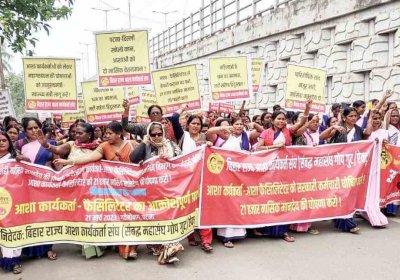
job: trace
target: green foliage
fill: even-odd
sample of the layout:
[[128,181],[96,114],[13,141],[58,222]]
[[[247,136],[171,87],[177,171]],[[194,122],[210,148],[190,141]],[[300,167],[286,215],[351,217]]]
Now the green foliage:
[[[28,48],[28,44],[35,47],[37,39],[36,39],[33,34],[43,29],[49,34],[50,25],[45,22],[55,19],[59,20],[60,19],[67,18],[71,13],[74,0],[0,0],[0,45],[4,45],[4,42],[8,42],[9,47],[15,52],[21,52]],[[28,56],[33,54],[33,50],[28,50],[27,52]]]
[[17,119],[21,119],[25,112],[25,96],[24,91],[23,76],[22,74],[18,74],[10,73],[5,77],[5,81],[6,87],[10,92],[11,97],[12,99],[15,112]]

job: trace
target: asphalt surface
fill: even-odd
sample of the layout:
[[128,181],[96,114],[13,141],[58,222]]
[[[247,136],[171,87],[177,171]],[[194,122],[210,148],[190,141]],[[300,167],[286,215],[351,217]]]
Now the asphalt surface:
[[365,221],[357,219],[361,228],[361,234],[341,233],[333,228],[333,223],[329,221],[315,223],[316,227],[321,231],[320,235],[314,236],[306,233],[302,234],[293,234],[296,238],[296,242],[289,243],[279,239],[263,238],[249,238],[235,244],[235,248],[229,249],[222,246],[218,241],[214,240],[214,252],[209,254],[205,253],[198,247],[189,247],[186,240],[181,241],[186,250],[179,256],[180,262],[173,265],[160,265],[156,262],[156,258],[150,254],[145,246],[139,246],[139,259],[127,261],[122,259],[113,251],[108,251],[102,258],[86,260],[80,255],[80,247],[76,245],[55,245],[54,249],[58,254],[58,260],[52,262],[46,259],[24,260],[23,265],[24,273],[17,275],[0,271],[0,280],[17,279],[38,279],[42,280],[67,279],[183,279],[187,280],[238,279],[261,279],[265,280],[286,279],[399,279],[400,267],[400,217],[390,218],[390,225],[385,229],[373,229]]

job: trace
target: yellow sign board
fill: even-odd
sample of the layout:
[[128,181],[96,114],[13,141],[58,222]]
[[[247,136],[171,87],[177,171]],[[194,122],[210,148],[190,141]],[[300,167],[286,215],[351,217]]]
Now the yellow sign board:
[[85,104],[82,96],[79,98],[78,99],[78,110],[80,110],[76,113],[63,113],[61,117],[61,124],[63,129],[67,129],[78,119],[82,119],[86,121]]
[[43,111],[56,112],[60,111],[64,112],[77,110],[77,95],[76,68],[75,59],[59,58],[43,58],[27,57],[23,59],[24,78],[25,90],[25,107],[26,111],[31,112]]
[[95,34],[96,40],[96,44],[99,79],[99,87],[109,87],[126,86],[147,84],[151,83],[149,58],[148,37],[148,31],[120,31],[122,32],[102,33]]
[[308,99],[313,100],[311,111],[324,113],[326,105],[325,96],[325,91],[326,71],[317,68],[292,64],[288,64],[288,71],[286,87],[285,105],[286,109],[303,110]]
[[127,98],[129,102],[130,105],[135,105],[140,103],[140,97],[139,88],[138,86],[135,86],[127,88]]
[[236,100],[247,99],[251,97],[251,69],[249,59],[245,56],[239,56],[237,57],[217,57],[209,59],[209,69],[210,89],[213,101],[219,101]]
[[87,119],[88,122],[93,124],[106,123],[116,120],[121,120],[121,116],[124,110],[122,106],[124,97],[124,93],[123,88],[106,88],[102,89],[97,87],[97,81],[86,81],[82,83],[82,88],[84,100]]
[[137,105],[136,112],[136,116],[137,122],[142,123],[149,123],[150,119],[147,112],[149,107],[152,105],[157,104],[156,96],[154,91],[150,90],[142,90],[141,95],[141,99],[142,97],[141,103]]
[[201,108],[200,94],[199,89],[196,65],[188,65],[190,66],[185,66],[161,70],[155,71],[152,72],[153,81],[155,90],[157,103],[162,107],[165,114],[169,114],[174,112],[181,108],[183,104],[187,105],[187,110],[195,110]]
[[264,59],[262,58],[252,58],[251,61],[251,67],[252,79],[252,83],[253,93],[255,94],[259,92],[262,74],[264,69]]

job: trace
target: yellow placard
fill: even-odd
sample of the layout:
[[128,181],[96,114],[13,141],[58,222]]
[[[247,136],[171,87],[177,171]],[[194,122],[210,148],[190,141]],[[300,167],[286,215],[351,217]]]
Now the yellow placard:
[[61,119],[62,128],[66,129],[70,127],[77,119],[81,119],[86,120],[85,105],[83,98],[84,97],[80,97],[79,99],[78,97],[78,109],[79,111],[75,113],[64,113],[62,114]]
[[75,59],[59,58],[40,58],[28,57],[23,59],[24,78],[25,90],[25,107],[26,111],[31,112],[43,111],[56,112],[77,111],[77,95],[76,68]]
[[127,98],[129,102],[130,105],[135,105],[140,103],[140,97],[139,88],[138,86],[134,86],[132,87],[128,87],[127,90]]
[[[0,246],[4,246],[10,248],[14,248],[22,246],[33,245],[41,243],[72,243],[102,245],[109,245],[125,243],[130,244],[168,243],[177,241],[194,230],[198,223],[198,209],[187,215],[172,220],[152,221],[118,222],[98,222],[94,223],[88,222],[75,222],[65,221],[36,223],[12,227],[5,229],[0,227],[1,236],[0,241]],[[168,227],[178,227],[184,223],[188,226],[179,230],[169,231]],[[155,235],[153,233],[155,229],[159,229],[159,234]]]
[[250,98],[251,88],[251,81],[250,64],[249,59],[245,56],[240,56],[236,57],[218,57],[209,59],[209,66],[210,88],[213,101],[220,101],[233,100],[246,99]]
[[285,106],[287,109],[304,110],[306,101],[310,98],[313,102],[311,107],[311,111],[316,112],[325,112],[326,101],[325,98],[325,91],[326,71],[311,67],[292,64],[288,64],[288,71],[286,87]]
[[251,63],[252,82],[253,93],[258,93],[260,88],[261,79],[263,70],[264,70],[264,59],[262,58],[252,58],[251,61],[252,65]]
[[126,86],[147,84],[151,83],[149,58],[148,37],[148,31],[120,31],[122,32],[100,33],[95,35],[98,65],[99,81],[99,88],[107,87]]
[[137,122],[142,123],[149,123],[150,119],[147,112],[149,107],[152,105],[157,104],[156,96],[154,91],[150,90],[142,90],[141,95],[141,102],[136,108],[136,116]]
[[200,94],[199,90],[196,64],[168,69],[155,71],[152,72],[152,76],[158,105],[162,106],[164,114],[169,114],[174,112],[181,108],[183,104],[187,105],[187,110],[195,110],[201,108]]
[[124,97],[124,93],[123,88],[106,88],[102,89],[97,87],[97,81],[87,81],[82,83],[82,88],[84,100],[87,119],[88,123],[105,123],[116,120],[121,120],[121,115],[124,110],[122,106],[123,101]]

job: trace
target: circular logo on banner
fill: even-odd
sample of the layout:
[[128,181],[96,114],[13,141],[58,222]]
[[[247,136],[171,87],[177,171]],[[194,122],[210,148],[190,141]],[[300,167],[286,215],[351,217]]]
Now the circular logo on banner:
[[102,86],[108,86],[109,84],[109,79],[107,78],[102,78],[100,83],[101,83]]
[[392,162],[393,158],[392,158],[390,153],[385,149],[385,147],[382,148],[381,157],[381,167],[382,169],[386,169],[388,165]]
[[216,153],[211,153],[207,160],[207,167],[210,172],[214,174],[218,174],[221,173],[221,172],[224,167],[225,162],[222,156]]
[[36,102],[34,101],[29,101],[28,104],[28,108],[31,109],[35,109],[36,107]]
[[219,100],[220,98],[220,97],[219,93],[215,92],[217,93],[213,93],[213,99],[215,100]]
[[90,122],[94,122],[95,121],[95,117],[91,115],[91,116],[88,117],[88,121]]
[[4,218],[9,214],[12,207],[12,199],[10,194],[5,188],[1,187],[0,188],[0,220],[4,219]]

